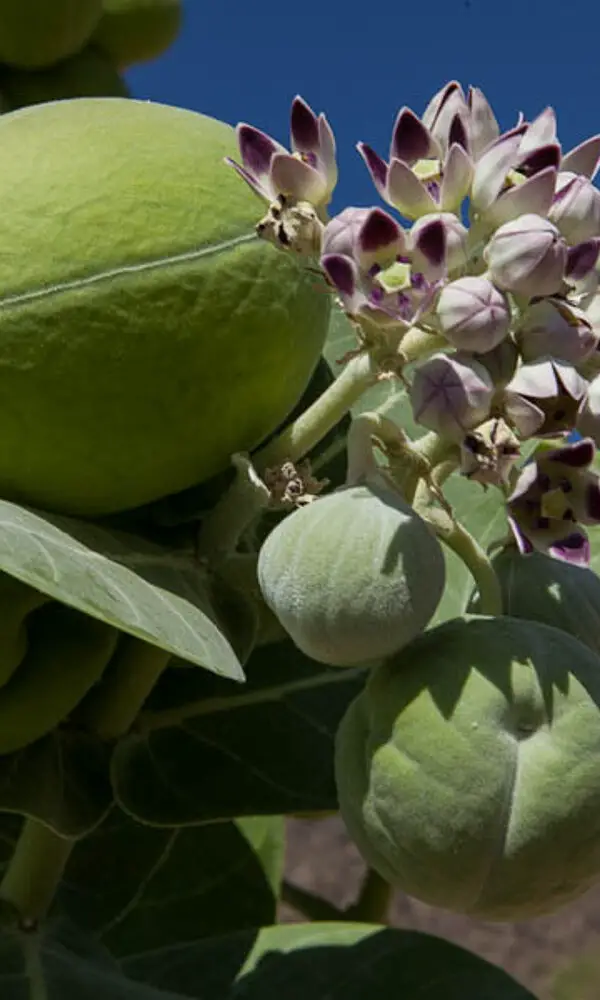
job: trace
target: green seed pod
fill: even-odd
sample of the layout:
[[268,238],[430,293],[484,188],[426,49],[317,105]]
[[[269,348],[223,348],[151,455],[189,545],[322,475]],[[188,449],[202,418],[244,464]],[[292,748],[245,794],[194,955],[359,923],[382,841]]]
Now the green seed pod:
[[366,485],[347,487],[323,497],[289,515],[269,534],[259,554],[258,577],[263,597],[299,649],[317,661],[342,666],[377,660],[405,646],[428,624],[442,596],[445,582],[445,565],[441,548],[427,524],[392,490],[374,481]]
[[228,125],[192,112],[147,102],[113,98],[84,98],[40,105],[0,117],[2,226],[0,251],[0,496],[58,512],[94,516],[130,509],[200,482],[229,465],[231,453],[252,449],[284,419],[309,382],[323,346],[330,308],[329,297],[317,293],[305,264],[253,236],[262,205],[222,159],[236,152],[235,132]]
[[102,16],[92,39],[108,53],[116,66],[122,70],[134,64],[150,60],[160,56],[176,39],[180,31],[183,15],[181,0],[104,0]]
[[[593,570],[572,565],[537,552],[523,557],[512,545],[497,555],[492,561],[502,587],[504,611],[511,617],[541,622],[563,630],[578,639],[595,652],[600,654],[600,580]],[[473,597],[468,610],[479,612],[478,597]]]
[[0,62],[26,69],[36,69],[52,65],[82,49],[91,36],[99,21],[102,10],[102,0],[3,0],[0,4]]
[[83,51],[45,70],[29,71],[4,68],[0,72],[0,92],[5,110],[13,110],[40,103],[79,97],[129,97],[127,85],[106,54],[90,46]]
[[50,600],[50,598],[8,574],[0,573],[0,687],[6,684],[26,655],[28,644],[28,622],[30,613]]
[[336,778],[341,812],[350,833],[367,862],[393,885],[428,904],[488,920],[515,921],[551,912],[585,892],[600,875],[600,659],[576,639],[550,626],[507,617],[452,620],[430,631],[372,673],[365,689],[350,706],[337,733],[335,757]]
[[29,631],[29,649],[22,663],[11,679],[0,691],[0,754],[12,753],[34,742],[50,732],[70,714],[102,675],[116,648],[119,632],[108,625],[57,603],[52,603],[40,611]]

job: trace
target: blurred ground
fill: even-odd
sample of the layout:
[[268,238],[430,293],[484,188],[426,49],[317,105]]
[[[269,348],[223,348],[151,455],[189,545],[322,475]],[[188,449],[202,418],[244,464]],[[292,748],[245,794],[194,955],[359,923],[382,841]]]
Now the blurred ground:
[[[575,903],[552,916],[517,924],[492,924],[440,912],[400,894],[394,900],[392,923],[396,926],[430,932],[464,946],[501,966],[530,989],[541,1000],[559,1000],[550,985],[558,969],[577,955],[600,947],[600,886]],[[288,826],[286,878],[304,888],[317,892],[332,902],[344,906],[354,900],[365,868],[353,844],[348,839],[339,818],[329,818],[318,822],[290,820]],[[600,981],[590,993],[577,990],[570,994],[569,1000],[586,1000],[600,996]],[[281,906],[281,920],[299,920],[298,914],[288,906]]]

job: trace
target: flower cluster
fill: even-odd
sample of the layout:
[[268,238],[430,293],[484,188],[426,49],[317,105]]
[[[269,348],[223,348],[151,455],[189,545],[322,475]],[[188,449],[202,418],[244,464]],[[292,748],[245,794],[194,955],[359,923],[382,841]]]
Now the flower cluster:
[[[386,207],[348,208],[330,220],[326,210],[337,180],[335,143],[328,121],[296,97],[291,110],[291,153],[263,133],[245,124],[237,126],[242,165],[229,161],[269,207],[257,231],[283,248],[317,259],[326,281],[357,331],[360,350],[387,343],[404,378],[407,357],[401,347],[407,332],[421,334],[419,356],[409,371],[409,392],[415,420],[459,446],[464,474],[485,485],[505,490],[509,521],[522,552],[536,548],[562,559],[584,563],[590,558],[584,525],[600,522],[600,487],[591,466],[600,436],[600,193],[592,182],[600,165],[600,135],[593,136],[565,154],[558,139],[555,113],[548,107],[530,122],[521,117],[503,134],[483,92],[452,81],[434,96],[421,117],[405,106],[396,116],[387,160],[363,141],[356,146]],[[560,439],[549,451],[547,444],[519,474],[516,469],[522,443],[533,438]],[[585,437],[575,445],[566,441],[574,431]]]

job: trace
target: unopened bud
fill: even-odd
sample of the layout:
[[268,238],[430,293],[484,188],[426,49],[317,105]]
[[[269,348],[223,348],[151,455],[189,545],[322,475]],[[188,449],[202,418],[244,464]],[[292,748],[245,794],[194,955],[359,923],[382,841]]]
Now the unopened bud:
[[461,354],[449,355],[439,353],[431,356],[416,367],[410,392],[410,398],[415,420],[424,426],[458,442],[462,441],[466,432],[480,424],[488,417],[495,388],[488,373],[481,364]]
[[483,354],[497,346],[506,336],[509,330],[511,318],[509,304],[506,296],[484,277],[473,277],[467,276],[450,283],[444,287],[439,297],[436,310],[438,325],[441,331],[453,345],[460,349],[472,351]]
[[555,225],[540,216],[527,214],[504,224],[494,233],[484,252],[491,279],[501,289],[530,298],[557,293],[561,288],[567,263],[567,245]]

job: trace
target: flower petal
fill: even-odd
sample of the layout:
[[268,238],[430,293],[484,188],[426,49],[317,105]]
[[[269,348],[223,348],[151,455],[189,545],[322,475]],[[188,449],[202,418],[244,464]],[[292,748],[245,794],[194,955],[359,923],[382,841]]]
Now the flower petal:
[[569,443],[565,445],[542,454],[542,458],[544,462],[564,464],[571,468],[585,468],[592,464],[595,453],[595,446],[593,441],[589,438],[585,438],[576,442]]
[[561,169],[564,171],[568,171],[586,176],[593,180],[600,164],[600,135],[596,135],[586,140],[570,151],[562,158]]
[[581,280],[588,274],[594,270],[600,251],[600,239],[591,239],[577,245],[568,249],[566,276],[575,280]]
[[428,222],[424,220],[424,224],[419,227],[414,240],[414,249],[428,281],[437,281],[446,274],[446,228],[443,220],[438,217]]
[[270,174],[273,186],[279,193],[315,204],[320,204],[326,192],[326,185],[324,177],[313,167],[288,153],[276,153],[272,160]]
[[407,107],[403,107],[398,114],[393,129],[390,150],[390,159],[396,158],[410,165],[421,159],[436,155],[438,151],[432,140],[428,130],[417,116]]
[[470,147],[471,155],[475,161],[480,157],[486,147],[498,138],[500,131],[497,121],[490,105],[480,88],[470,87],[467,100],[470,113],[469,124]]
[[236,129],[237,139],[244,168],[259,181],[268,174],[273,156],[278,153],[286,153],[286,149],[265,133],[245,123],[239,123]]
[[434,212],[438,209],[438,205],[425,186],[413,172],[410,167],[400,160],[393,159],[388,170],[386,199],[404,215],[410,219],[415,219],[430,212]]
[[234,168],[238,174],[252,189],[257,195],[268,202],[272,201],[275,196],[275,192],[271,190],[270,184],[268,176],[264,178],[264,183],[258,182],[253,175],[245,168],[229,157],[225,157],[224,160],[226,164]]
[[546,107],[528,126],[522,141],[520,151],[524,155],[535,150],[538,147],[551,143],[556,143],[556,137],[557,133],[556,124],[556,116],[554,110],[550,107]]
[[443,211],[452,211],[458,209],[460,205],[468,193],[473,176],[474,168],[470,157],[462,146],[456,143],[450,146],[443,168],[443,175],[440,196],[440,206]]
[[447,148],[451,124],[456,114],[462,115],[467,122],[468,118],[468,109],[464,93],[458,81],[451,81],[431,99],[422,117],[423,124],[428,128],[430,133],[440,146],[444,154]]
[[358,270],[356,265],[352,259],[342,254],[325,254],[321,259],[320,263],[323,270],[330,281],[340,293],[350,298],[355,294],[357,288],[358,276]]
[[467,126],[463,115],[457,113],[452,120],[449,130],[448,137],[448,147],[450,148],[455,144],[459,145],[464,151],[468,153],[470,147]]
[[400,253],[405,246],[404,231],[394,218],[382,209],[376,207],[369,212],[361,225],[358,235],[358,244],[361,255],[372,255],[391,248],[395,254]]
[[376,189],[382,198],[386,199],[386,192],[388,172],[389,170],[388,165],[370,146],[363,142],[359,142],[356,148],[363,159],[368,169]]
[[487,148],[476,165],[473,180],[471,196],[474,204],[480,211],[486,211],[495,200],[504,186],[507,174],[514,166],[518,157],[518,152],[525,126],[521,126],[504,134]]
[[518,393],[506,390],[504,396],[504,411],[509,420],[514,426],[522,437],[526,439],[534,436],[544,423],[545,417],[543,410],[530,400],[525,398]]
[[338,179],[338,174],[336,158],[336,146],[334,134],[325,115],[321,113],[318,120],[319,138],[319,155],[325,171],[329,190],[333,191]]
[[587,537],[583,531],[576,531],[562,539],[551,543],[547,548],[548,554],[552,557],[568,563],[575,566],[585,567],[589,566],[591,555],[590,543]]
[[499,196],[489,209],[487,216],[491,222],[499,225],[517,218],[522,214],[533,213],[542,216],[547,215],[553,200],[557,175],[557,170],[551,166],[530,177],[522,183],[508,189]]
[[509,515],[507,519],[517,546],[521,555],[525,556],[533,553],[534,547],[532,543],[522,531],[516,520]]
[[519,159],[516,168],[520,173],[527,177],[531,177],[548,167],[553,167],[557,172],[561,161],[561,150],[559,145],[555,144],[547,144],[536,148],[528,153],[525,157]]
[[292,102],[291,113],[291,142],[293,150],[303,153],[315,153],[319,152],[320,143],[318,119],[312,109],[300,96],[296,96]]

